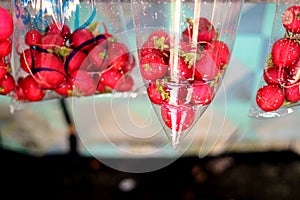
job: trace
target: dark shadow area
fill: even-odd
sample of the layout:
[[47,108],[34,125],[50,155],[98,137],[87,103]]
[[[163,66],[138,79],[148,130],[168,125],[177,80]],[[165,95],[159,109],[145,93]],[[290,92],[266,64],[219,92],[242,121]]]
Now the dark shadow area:
[[35,157],[2,149],[0,149],[0,158],[1,197],[6,196],[10,199],[43,199],[86,200],[103,199],[108,200],[112,199],[165,200],[174,200],[235,199],[248,200],[264,199],[269,200],[300,199],[299,185],[300,181],[300,159],[299,155],[289,151],[280,152],[234,153],[221,155],[214,157],[207,156],[201,159],[197,157],[182,157],[163,169],[147,173],[128,173],[115,170],[108,167],[91,157],[82,157],[78,155],[49,155],[41,157]]

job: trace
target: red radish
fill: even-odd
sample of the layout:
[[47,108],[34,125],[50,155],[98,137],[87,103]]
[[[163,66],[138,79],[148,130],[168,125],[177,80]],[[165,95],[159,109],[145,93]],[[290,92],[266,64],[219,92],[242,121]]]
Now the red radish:
[[118,82],[122,77],[123,76],[122,73],[116,70],[111,68],[112,69],[109,69],[103,72],[100,77],[100,81],[107,87],[112,90],[116,88],[115,87]]
[[53,33],[55,34],[59,34],[66,40],[68,40],[70,37],[71,33],[70,29],[66,24],[62,24],[58,22],[55,22],[51,24],[47,27],[47,35],[48,33],[53,34]]
[[153,81],[161,78],[166,74],[168,66],[165,63],[162,57],[161,57],[156,54],[152,53],[144,56],[140,61],[140,71],[143,78],[147,80],[151,80]]
[[1,58],[0,60],[0,80],[3,79],[7,72],[7,66]]
[[7,38],[9,39],[7,39],[0,41],[0,57],[5,57],[11,54],[12,50],[12,43],[11,39]]
[[191,84],[192,88],[191,103],[194,105],[207,105],[211,103],[214,95],[213,89],[209,84],[202,81],[196,81]]
[[56,93],[64,97],[68,97],[73,96],[74,80],[73,78],[68,78],[68,79],[67,83],[66,83],[61,86],[57,88],[53,89]]
[[230,51],[226,43],[222,41],[218,40],[214,40],[212,41],[204,44],[204,49],[208,51],[212,51],[212,53],[215,53],[219,59],[222,66],[228,64],[230,57]]
[[99,80],[97,86],[96,91],[100,93],[105,93],[106,91],[105,85],[100,81]]
[[28,101],[41,101],[45,96],[45,90],[41,89],[38,85],[38,84],[35,79],[34,76],[29,75],[27,76],[19,82],[19,84],[22,89],[23,93]]
[[284,85],[286,83],[287,79],[287,72],[285,67],[284,67],[272,66],[274,67],[269,67],[264,69],[263,77],[267,84],[269,84]]
[[153,32],[148,36],[148,37],[147,41],[144,43],[142,47],[139,51],[141,57],[142,57],[152,52],[158,55],[163,57],[167,57],[169,56],[170,40],[169,34],[162,30],[158,30]]
[[69,74],[80,69],[82,69],[84,68],[83,64],[86,60],[86,54],[82,51],[75,51],[71,49],[70,50],[66,57],[65,55],[64,61],[65,65],[65,69]]
[[80,47],[78,46],[83,45],[81,49],[79,50],[85,51],[90,49],[92,45],[93,44],[88,44],[85,42],[94,38],[94,37],[92,33],[89,29],[83,28],[79,28],[81,29],[76,29],[72,34],[71,32],[70,41],[70,45],[75,48]]
[[6,74],[0,81],[0,94],[2,95],[6,95],[13,91],[13,90],[15,87],[15,82],[13,77],[10,73],[6,73]]
[[134,86],[134,82],[133,77],[128,74],[124,74],[126,75],[122,75],[122,76],[116,84],[115,86],[115,90],[119,91],[120,92],[124,92],[132,90],[133,86]]
[[195,66],[185,61],[185,58],[181,57],[174,57],[174,59],[170,59],[169,63],[168,72],[168,74],[172,77],[170,78],[175,78],[178,79],[173,81],[188,81],[193,80],[194,67]]
[[43,36],[38,30],[32,29],[33,30],[29,30],[25,35],[25,43],[30,46],[33,46],[40,45],[41,40]]
[[57,88],[61,86],[66,83],[66,75],[63,70],[64,68],[63,62],[54,54],[50,53],[40,53],[36,55],[35,65],[33,71],[34,75],[38,82],[40,86],[41,87],[45,89],[52,89]]
[[195,66],[195,78],[198,80],[211,80],[217,76],[220,71],[220,60],[217,56],[217,55],[208,51],[203,51],[200,56],[200,59],[196,61]]
[[14,92],[12,96],[13,98],[19,101],[26,101],[26,97],[22,88],[20,85],[23,79],[24,78],[19,78],[17,84],[15,86]]
[[[217,34],[213,25],[207,18],[201,17],[198,20],[197,25],[198,23],[198,31],[196,36],[197,40],[198,43],[207,42],[208,42],[214,39],[217,35]],[[190,19],[186,19],[188,26],[182,33],[184,41],[192,41],[193,35],[194,24],[197,24]],[[197,20],[196,18],[195,20]]]
[[178,132],[179,131],[183,131],[189,128],[190,128],[194,121],[195,116],[195,112],[190,104],[183,104],[173,105],[166,102],[163,102],[161,106],[161,115],[165,125],[174,131]]
[[35,59],[36,59],[38,52],[34,50],[29,48],[27,49],[26,49],[21,53],[20,58],[20,66],[25,72],[30,73],[32,70],[34,62],[35,64]]
[[257,92],[256,97],[256,102],[259,107],[264,111],[268,112],[270,111],[274,111],[278,109],[283,105],[285,96],[283,89],[276,85],[264,85],[266,86],[262,86]]
[[14,29],[13,19],[11,13],[5,8],[1,6],[0,7],[0,37],[0,41],[8,39],[12,34]]
[[95,94],[97,86],[94,80],[86,71],[82,70],[80,70],[73,72],[72,75],[74,82],[74,86],[75,94],[79,93],[81,95],[85,96],[89,96],[93,94]]
[[170,94],[168,89],[164,85],[159,83],[159,81],[155,81],[157,82],[149,82],[148,86],[147,87],[147,93],[149,98],[151,102],[155,104],[160,105],[165,101],[168,101],[170,98]]
[[300,82],[298,81],[295,83],[287,82],[287,83],[284,89],[285,89],[285,97],[287,101],[295,103],[299,101],[300,101],[300,88],[299,86]]
[[287,8],[282,15],[282,23],[284,27],[285,27],[287,31],[298,34],[299,32],[300,34],[300,6],[298,5],[294,5]]
[[121,73],[124,74],[128,72],[132,71],[132,70],[136,65],[136,60],[134,55],[133,54],[129,54],[129,61],[127,65],[122,69]]
[[293,39],[283,38],[282,38],[278,40],[273,44],[271,52],[272,56],[272,60],[274,64],[275,65],[280,66],[284,67],[282,66],[288,67],[293,65],[297,62],[298,62],[300,54],[300,47],[297,41]]
[[105,69],[109,66],[109,54],[108,47],[107,49],[105,43],[101,43],[101,44],[96,45],[90,49],[90,50],[87,55],[88,58],[94,66],[94,67],[97,71],[101,71]]
[[129,63],[129,50],[127,46],[123,43],[119,42],[113,42],[110,47],[109,50],[109,61],[110,61],[109,65],[113,68],[120,71],[123,71]]
[[47,50],[55,50],[58,46],[58,48],[63,47],[66,45],[64,38],[59,34],[46,34],[41,38],[40,45],[41,48]]
[[300,80],[300,70],[299,72],[300,68],[300,60],[299,58],[298,62],[293,65],[286,68],[286,70],[293,80],[294,79],[296,82],[299,78]]

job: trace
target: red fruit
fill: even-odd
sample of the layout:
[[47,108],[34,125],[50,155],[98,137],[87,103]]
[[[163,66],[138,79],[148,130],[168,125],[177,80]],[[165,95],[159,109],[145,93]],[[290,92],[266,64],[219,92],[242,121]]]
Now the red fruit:
[[286,83],[287,79],[287,72],[285,67],[272,66],[274,67],[269,67],[264,69],[264,71],[263,76],[266,83],[269,84],[284,85]]
[[81,46],[79,45],[83,45],[81,49],[79,50],[85,51],[90,49],[92,45],[93,44],[89,44],[85,43],[87,41],[93,38],[94,37],[92,33],[89,29],[83,28],[79,28],[81,29],[77,29],[71,34],[70,39],[70,44],[75,48]]
[[121,73],[124,74],[128,72],[132,71],[133,67],[134,68],[136,64],[136,59],[134,55],[133,54],[129,54],[129,61],[127,65],[122,69]]
[[83,64],[86,59],[86,54],[82,51],[78,51],[70,50],[70,51],[66,57],[65,58],[65,62],[64,60],[65,66],[65,70],[66,68],[69,74],[73,72],[83,68],[84,67]]
[[21,81],[22,83],[23,78],[19,78],[18,81],[18,82],[15,86],[14,92],[12,97],[17,100],[20,101],[26,101],[26,97],[22,88],[20,85]]
[[60,95],[65,97],[69,97],[73,95],[72,90],[73,92],[74,83],[74,79],[70,78],[69,78],[67,83],[58,88],[54,89],[55,92]]
[[104,84],[100,81],[98,81],[97,89],[96,87],[97,92],[102,93],[106,92],[106,89]]
[[162,57],[167,57],[169,56],[170,40],[169,34],[162,30],[158,30],[153,32],[149,35],[149,36],[147,40],[139,51],[141,57],[142,57],[150,53],[154,53]]
[[218,58],[216,54],[208,52],[209,51],[203,51],[200,56],[200,59],[196,61],[195,66],[195,75],[196,79],[201,80],[211,80],[217,76],[220,71],[220,67],[221,63],[220,59]]
[[[203,17],[200,17],[198,23],[198,29],[197,42],[201,43],[202,42],[208,42],[214,39],[217,35],[214,27],[212,23],[207,19]],[[193,35],[193,28],[194,24],[192,20],[191,19],[187,19],[188,27],[182,32],[184,41],[192,41]]]
[[12,16],[9,11],[10,10],[5,9],[5,8],[0,6],[0,37],[0,41],[8,39],[12,34],[14,29],[13,20]]
[[300,54],[300,47],[297,41],[293,39],[283,38],[282,38],[278,40],[273,44],[271,55],[272,53],[272,60],[274,64],[275,65],[279,66],[283,66],[288,67],[298,62]]
[[94,94],[95,94],[97,86],[94,80],[86,71],[82,70],[78,70],[78,71],[73,72],[72,76],[74,81],[74,88],[76,91],[77,92],[82,95],[87,96]]
[[25,35],[25,43],[30,46],[33,46],[40,45],[41,40],[43,36],[42,35],[38,30],[32,29],[33,30],[29,30]]
[[279,87],[276,85],[264,85],[266,86],[262,86],[257,92],[256,97],[256,102],[257,104],[262,110],[267,112],[276,110],[281,107],[284,101],[285,94],[284,93],[283,89]]
[[210,104],[212,100],[214,95],[213,88],[207,83],[200,81],[196,81],[191,84],[192,88],[191,103],[194,105],[206,105]]
[[66,44],[64,38],[59,34],[46,34],[41,38],[40,45],[41,48],[47,50],[55,50],[55,48],[60,47],[64,47]]
[[109,61],[110,61],[109,65],[116,70],[123,71],[129,63],[129,50],[127,46],[123,43],[119,42],[113,42],[110,47],[109,50]]
[[214,40],[210,42],[205,44],[204,47],[205,50],[210,51],[213,53],[215,53],[220,61],[220,63],[222,66],[228,64],[230,57],[230,52],[228,47],[226,43],[222,41],[218,40]]
[[165,101],[168,101],[170,97],[170,95],[169,91],[165,86],[161,84],[157,81],[155,82],[149,82],[149,84],[147,88],[147,93],[149,98],[151,102],[155,104],[160,105]]
[[25,72],[30,73],[32,71],[33,65],[34,63],[35,65],[35,60],[38,53],[35,50],[31,49],[27,48],[29,49],[26,49],[21,53],[20,58],[20,66]]
[[292,79],[297,80],[300,78],[300,70],[299,72],[300,68],[300,60],[299,58],[298,62],[293,65],[286,68],[286,69],[288,73],[291,77]]
[[105,69],[109,66],[109,62],[108,57],[109,59],[109,53],[108,48],[106,48],[105,42],[98,44],[91,48],[91,49],[88,53],[88,58],[94,66],[96,70],[101,71]]
[[[172,77],[170,78],[174,78],[178,79],[173,81],[188,81],[193,79],[194,65],[189,63],[185,61],[185,58],[181,57],[174,57],[174,59],[171,59],[169,62],[168,74]],[[176,61],[177,59],[177,63]]]
[[7,72],[7,67],[5,63],[4,63],[2,59],[0,59],[0,80],[3,79]]
[[11,55],[12,49],[12,43],[11,39],[7,38],[9,39],[7,39],[0,41],[0,57],[4,57],[9,55],[10,53]]
[[38,85],[38,84],[35,79],[34,76],[29,75],[27,76],[19,82],[19,84],[22,89],[24,95],[28,101],[40,101],[44,98],[45,94],[45,90],[41,89]]
[[41,87],[45,89],[54,89],[59,87],[66,83],[66,75],[63,70],[64,68],[63,62],[54,54],[50,53],[40,53],[36,55],[35,65],[33,71],[33,73],[38,82],[40,86]]
[[179,131],[183,131],[189,128],[190,128],[194,121],[195,113],[191,105],[189,104],[183,104],[173,105],[166,102],[163,102],[161,106],[161,115],[165,125],[174,131],[178,132]]
[[59,34],[66,40],[68,40],[70,37],[71,33],[70,29],[66,24],[62,24],[58,22],[53,22],[55,23],[50,24],[47,29],[47,35],[48,33],[53,34],[53,33],[55,34]]
[[107,87],[111,89],[115,89],[116,84],[117,84],[122,77],[123,75],[118,71],[114,69],[109,69],[105,71],[101,74],[100,79],[100,81]]
[[115,86],[115,90],[119,91],[120,92],[124,92],[132,90],[132,89],[134,85],[134,81],[132,77],[133,76],[131,76],[127,74],[123,75],[122,76],[116,84]]
[[140,63],[140,71],[143,78],[147,80],[151,80],[153,81],[161,78],[166,74],[168,66],[165,63],[162,57],[158,56],[157,54],[151,53],[152,54],[148,54],[141,58]]
[[285,11],[282,16],[282,23],[284,27],[285,27],[287,31],[294,33],[300,33],[300,6],[298,5],[295,5],[288,7]]
[[15,83],[14,79],[12,75],[8,73],[6,73],[6,74],[0,81],[0,94],[5,95],[6,95],[13,91],[14,87],[15,87]]
[[287,83],[285,87],[285,97],[287,101],[295,103],[299,101],[300,99],[300,94],[299,81],[295,83],[287,82]]

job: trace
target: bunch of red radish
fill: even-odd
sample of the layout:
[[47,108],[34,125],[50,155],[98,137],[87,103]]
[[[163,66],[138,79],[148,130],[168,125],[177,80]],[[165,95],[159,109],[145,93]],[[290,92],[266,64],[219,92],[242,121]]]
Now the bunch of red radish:
[[12,49],[12,42],[11,37],[14,29],[13,26],[13,21],[12,16],[8,9],[5,8],[0,6],[0,59],[0,94],[3,95],[7,95],[11,93],[14,90],[15,86],[15,82],[13,77],[11,73],[11,65],[10,61]]
[[[20,101],[40,101],[48,98],[47,94],[54,94],[59,97],[82,96],[87,96],[110,92],[114,90],[121,92],[130,91],[134,85],[134,81],[129,72],[135,67],[135,57],[130,53],[126,44],[119,41],[112,34],[108,33],[105,23],[97,23],[85,28],[78,28],[73,31],[71,31],[67,24],[63,24],[55,22],[49,25],[44,33],[34,29],[27,31],[24,35],[24,40],[25,46],[19,53],[19,61],[20,67],[17,79],[15,98]],[[104,33],[97,33],[97,25],[103,25],[104,29]]]
[[[195,21],[187,19],[187,26],[182,33],[179,44],[174,45],[170,41],[172,36],[163,30],[153,31],[139,50],[139,63],[141,74],[147,84],[147,91],[150,101],[156,105],[161,106],[161,116],[167,127],[176,131],[184,131],[193,124],[196,112],[196,108],[200,106],[207,106],[212,102],[216,89],[230,58],[230,51],[226,43],[220,40],[219,34],[212,23],[207,19],[203,17],[194,20],[198,20],[198,33],[193,33],[194,29],[193,25]],[[195,38],[194,34],[197,34],[196,41],[194,43]]]
[[265,112],[275,111],[284,106],[290,106],[300,101],[300,45],[299,41],[300,37],[300,5],[294,5],[289,7],[281,14],[282,29],[285,33],[284,36],[276,40],[272,45],[270,55],[263,72],[263,79],[265,84],[258,89],[256,95],[256,104]]

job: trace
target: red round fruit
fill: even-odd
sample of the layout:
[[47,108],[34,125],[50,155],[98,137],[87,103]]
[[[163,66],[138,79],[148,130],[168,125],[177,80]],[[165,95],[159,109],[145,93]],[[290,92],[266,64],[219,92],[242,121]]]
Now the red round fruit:
[[211,103],[213,96],[213,90],[211,86],[207,83],[200,81],[196,81],[191,84],[192,88],[191,103],[194,105],[207,105]]
[[283,38],[282,38],[278,40],[273,44],[271,52],[272,56],[272,60],[274,64],[274,65],[278,66],[287,67],[291,66],[297,62],[298,62],[300,55],[300,47],[297,41],[293,39]]
[[122,73],[114,69],[111,68],[107,70],[102,73],[100,77],[100,80],[103,84],[111,89],[115,89],[115,87],[118,82],[122,77],[123,76]]
[[21,53],[20,58],[20,66],[25,72],[29,73],[31,72],[34,65],[32,64],[35,64],[35,60],[37,55],[37,51],[27,48],[29,49],[26,49]]
[[267,84],[269,84],[284,85],[286,83],[287,79],[287,72],[285,67],[272,66],[274,67],[269,67],[264,69],[263,76],[264,79]]
[[12,43],[11,39],[7,38],[9,39],[7,39],[0,41],[0,57],[5,57],[11,54],[12,50]]
[[94,79],[88,74],[89,73],[83,70],[79,70],[74,72],[73,71],[72,75],[74,83],[74,89],[75,87],[76,91],[85,96],[87,96],[95,94],[97,86]]
[[0,41],[3,40],[7,39],[12,35],[14,28],[13,20],[12,16],[9,11],[5,8],[0,6],[0,37]]
[[30,46],[34,46],[39,45],[43,36],[42,35],[38,30],[32,29],[33,30],[29,30],[25,35],[25,43]]
[[5,95],[6,95],[13,91],[15,87],[15,83],[14,79],[12,75],[8,73],[6,73],[6,74],[0,81],[0,94]]
[[189,128],[190,128],[194,121],[195,116],[195,112],[190,104],[181,104],[173,105],[166,102],[163,102],[161,106],[161,115],[165,125],[174,131],[178,132],[179,131],[183,131]]
[[300,90],[299,86],[300,82],[299,81],[294,83],[288,82],[287,83],[285,87],[285,97],[287,101],[295,103],[299,101],[300,101],[300,93],[299,89]]
[[230,57],[230,52],[229,48],[225,42],[218,40],[214,40],[210,42],[205,44],[204,47],[204,49],[208,51],[212,51],[212,53],[215,53],[220,61],[220,63],[222,66],[228,64]]
[[165,63],[162,57],[161,57],[156,54],[152,53],[153,54],[148,54],[141,58],[140,63],[140,71],[143,78],[147,80],[151,80],[153,81],[161,78],[166,74],[168,66]]
[[284,101],[285,95],[283,89],[279,87],[276,85],[264,85],[266,86],[262,86],[257,92],[256,97],[256,102],[259,107],[264,111],[268,112],[270,111],[274,111],[280,108],[282,105]]
[[147,89],[147,93],[149,98],[151,102],[155,104],[160,105],[165,101],[168,101],[170,97],[170,94],[168,89],[162,84],[157,83],[159,82],[149,82]]
[[41,89],[38,85],[38,84],[33,76],[29,75],[27,76],[19,82],[19,84],[23,91],[23,93],[28,101],[41,101],[45,96],[45,90]]
[[120,92],[124,92],[132,90],[132,89],[134,85],[134,81],[132,77],[128,74],[124,74],[116,84],[115,86],[115,90],[119,91]]
[[66,24],[62,24],[58,22],[55,22],[49,25],[47,30],[47,34],[49,33],[54,34],[52,33],[56,34],[59,34],[66,40],[70,38],[71,33],[70,29]]
[[211,80],[217,76],[220,71],[220,65],[221,61],[220,60],[217,56],[216,54],[212,53],[209,51],[203,51],[200,56],[200,59],[196,61],[195,66],[195,75],[196,79],[201,80]]
[[84,28],[81,28],[77,29],[71,34],[70,39],[70,45],[75,48],[80,47],[78,46],[83,45],[81,49],[79,49],[85,51],[90,49],[92,46],[92,44],[86,44],[86,42],[94,37],[92,33],[89,29]]
[[282,15],[282,23],[284,27],[285,27],[287,31],[298,34],[299,32],[300,34],[300,6],[298,5],[295,5],[288,7]]

